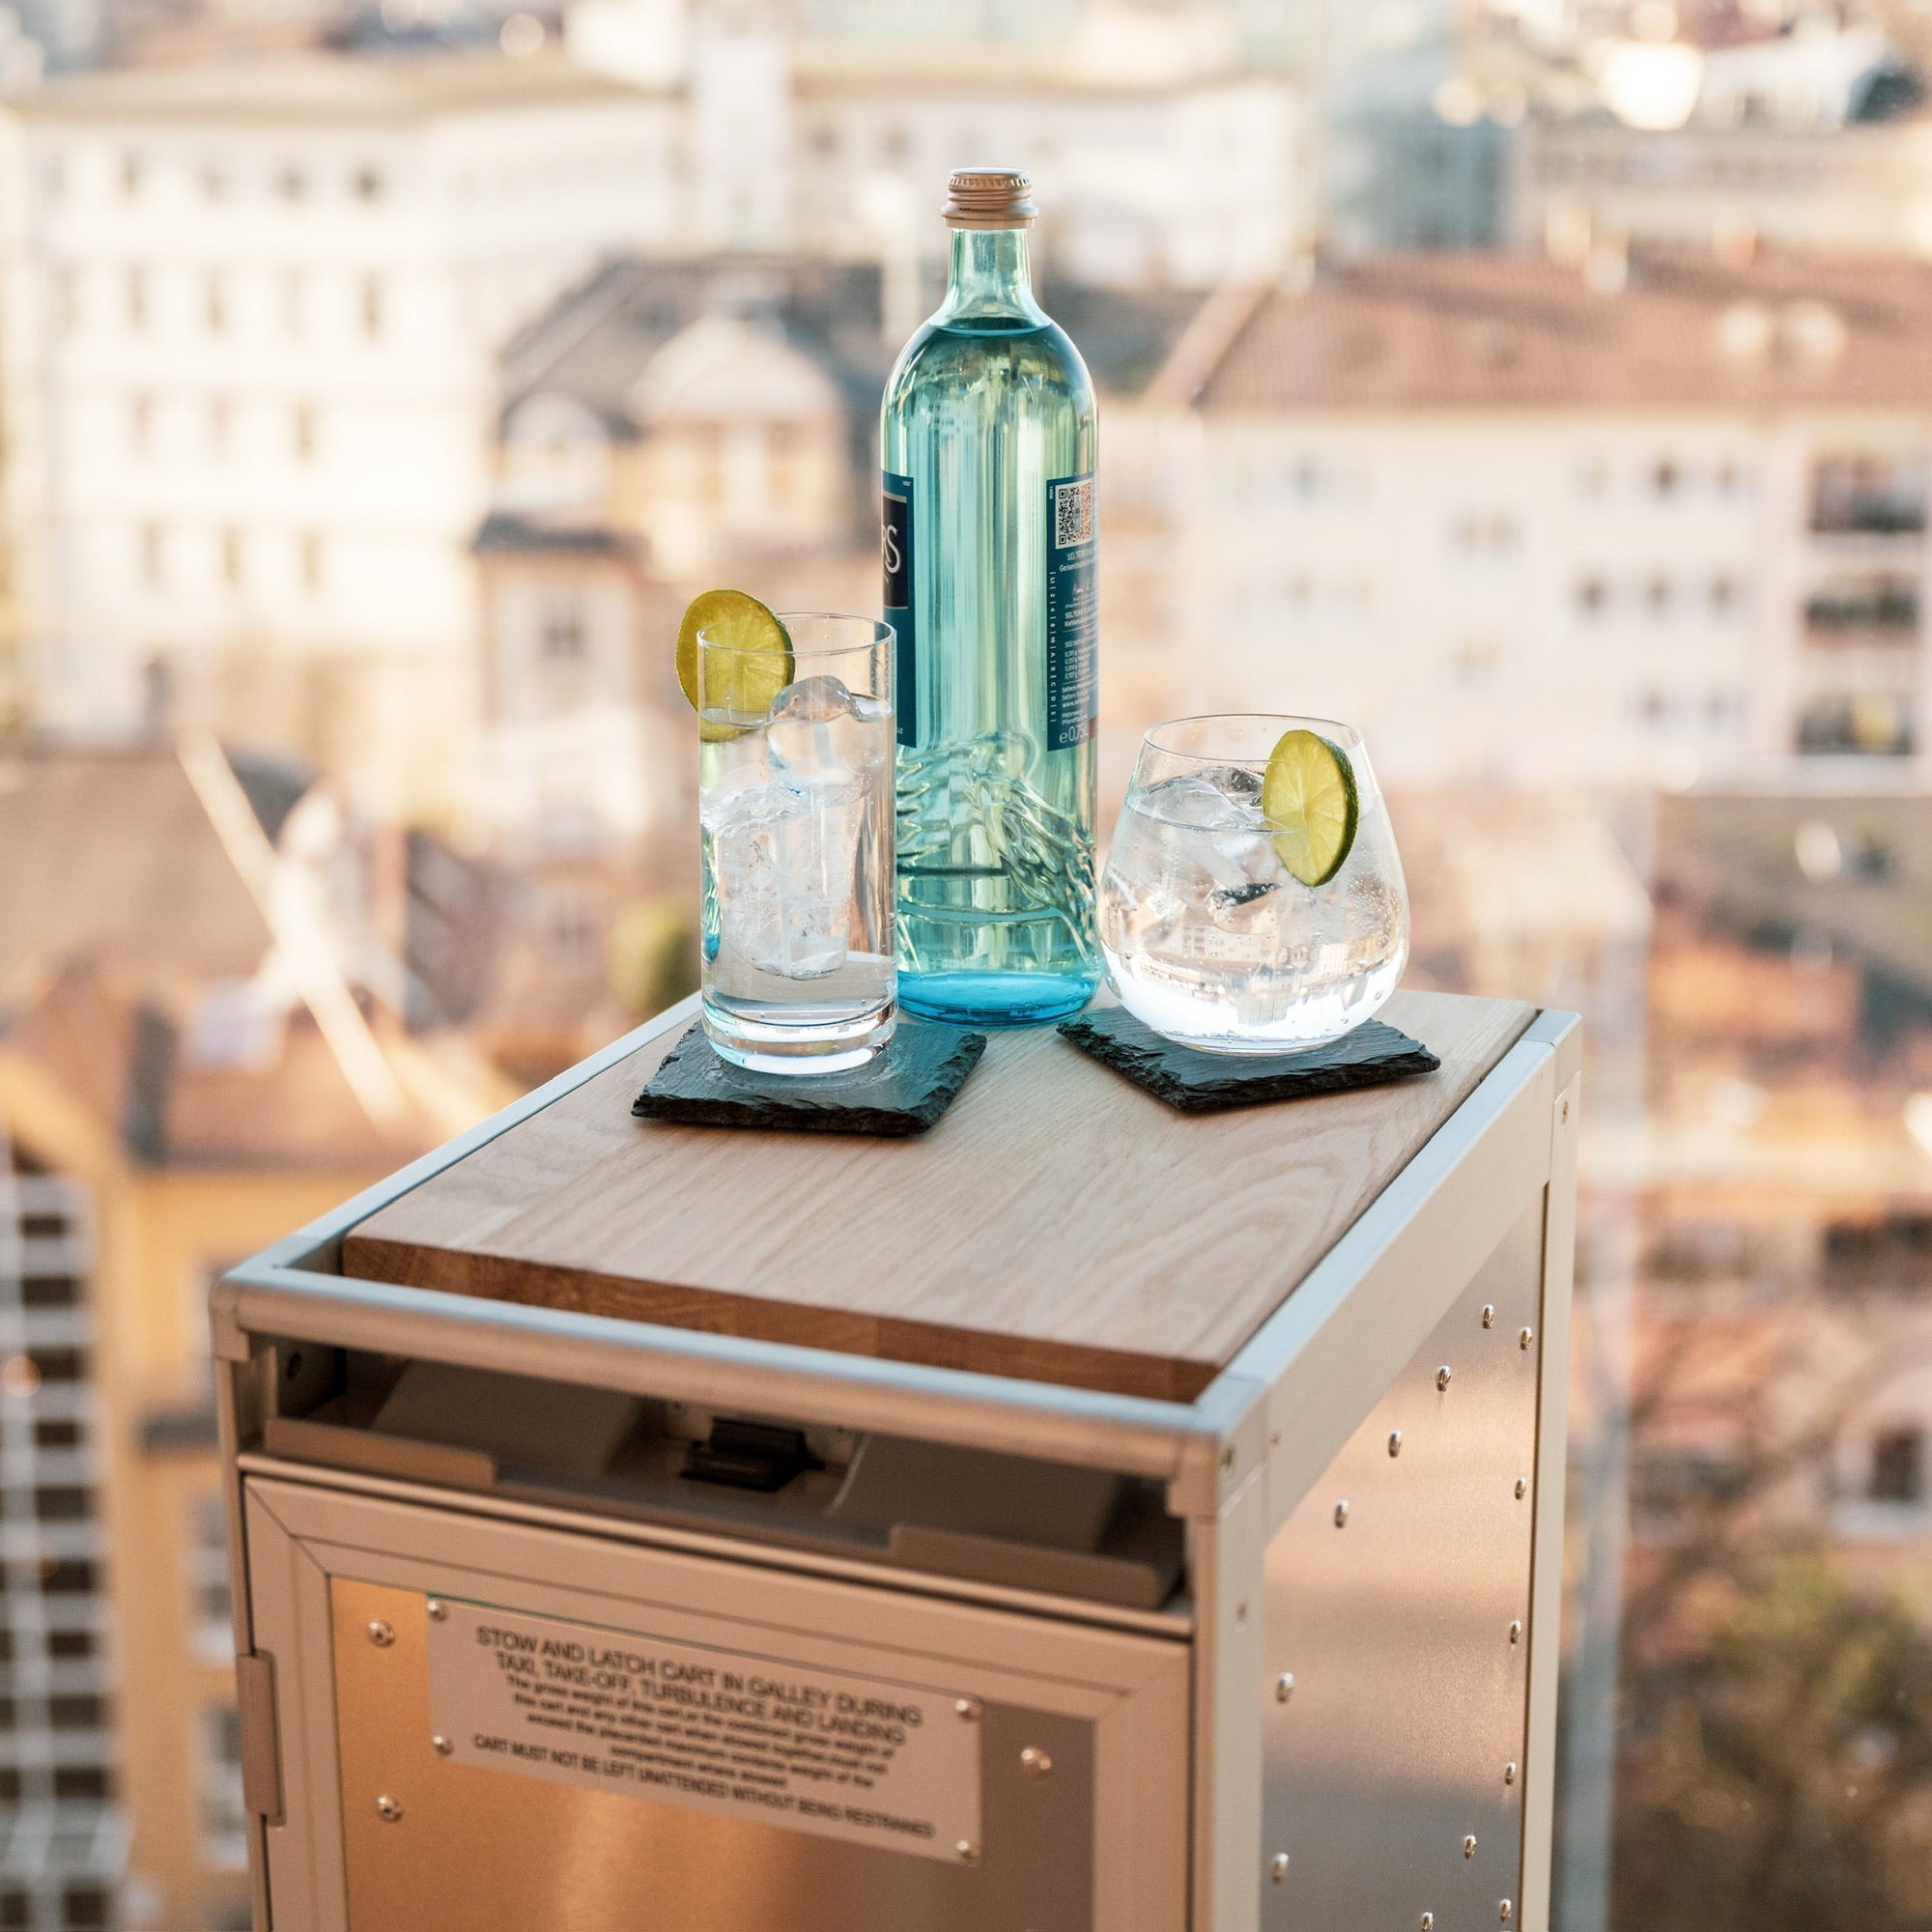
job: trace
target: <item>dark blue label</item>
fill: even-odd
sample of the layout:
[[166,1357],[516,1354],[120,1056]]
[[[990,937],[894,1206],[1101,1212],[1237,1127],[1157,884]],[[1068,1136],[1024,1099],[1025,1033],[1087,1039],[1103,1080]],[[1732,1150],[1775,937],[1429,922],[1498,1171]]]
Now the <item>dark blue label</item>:
[[1047,534],[1046,717],[1048,749],[1075,748],[1094,736],[1097,715],[1097,545],[1094,476],[1090,473],[1047,482]]
[[895,629],[895,698],[898,743],[909,747],[917,744],[917,696],[913,598],[913,479],[884,471],[882,530],[883,615]]

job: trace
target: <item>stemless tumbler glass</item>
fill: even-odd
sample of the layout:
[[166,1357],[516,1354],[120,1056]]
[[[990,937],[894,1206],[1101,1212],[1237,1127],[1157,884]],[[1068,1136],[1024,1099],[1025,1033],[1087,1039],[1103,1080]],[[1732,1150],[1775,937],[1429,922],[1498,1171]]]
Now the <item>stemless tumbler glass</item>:
[[[1408,911],[1406,886],[1387,812],[1359,733],[1345,724],[1299,717],[1239,714],[1173,721],[1146,733],[1098,893],[1098,928],[1113,983],[1127,1009],[1164,1037],[1204,1051],[1232,1054],[1290,1053],[1337,1039],[1377,1011],[1399,982],[1408,952]],[[1358,814],[1353,841],[1333,876],[1315,888],[1303,885],[1287,869],[1261,802],[1269,753],[1286,733],[1299,727],[1328,741],[1353,774]]]
[[893,627],[868,618],[807,611],[780,614],[793,653],[788,679],[763,711],[744,711],[745,693],[772,688],[771,653],[749,653],[698,633],[703,1025],[717,1052],[738,1065],[773,1073],[822,1074],[861,1065],[891,1037],[895,1022],[893,908],[895,883]]

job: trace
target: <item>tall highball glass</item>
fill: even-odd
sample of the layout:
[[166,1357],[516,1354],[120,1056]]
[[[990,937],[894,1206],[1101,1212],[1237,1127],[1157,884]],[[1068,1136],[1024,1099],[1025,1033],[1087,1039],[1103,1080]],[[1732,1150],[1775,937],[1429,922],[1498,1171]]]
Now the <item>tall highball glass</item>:
[[[1098,892],[1098,931],[1113,983],[1127,1009],[1164,1037],[1207,1052],[1274,1055],[1314,1047],[1342,1037],[1380,1009],[1401,979],[1408,952],[1408,896],[1388,815],[1360,734],[1345,724],[1289,716],[1236,714],[1173,721],[1146,733]],[[1261,802],[1270,751],[1297,727],[1318,734],[1345,759],[1353,781],[1358,815],[1352,843],[1332,877],[1311,888],[1290,874]]]
[[717,1052],[737,1065],[771,1073],[820,1075],[861,1065],[889,1040],[895,1025],[894,945],[894,629],[869,618],[816,612],[781,613],[794,658],[790,679],[761,712],[738,709],[746,691],[771,688],[729,643],[698,634],[702,952],[702,1023]]

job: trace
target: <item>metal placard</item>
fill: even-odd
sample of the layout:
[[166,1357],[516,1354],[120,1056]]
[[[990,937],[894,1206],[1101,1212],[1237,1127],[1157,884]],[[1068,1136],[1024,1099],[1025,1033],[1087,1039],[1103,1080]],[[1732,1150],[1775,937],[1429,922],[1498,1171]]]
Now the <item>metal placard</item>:
[[955,1692],[804,1667],[790,1662],[449,1601],[438,1601],[426,1623],[431,1719],[439,1753],[454,1761],[599,1791],[613,1791],[954,1862],[978,1858],[980,1847],[980,1728],[978,1701]]

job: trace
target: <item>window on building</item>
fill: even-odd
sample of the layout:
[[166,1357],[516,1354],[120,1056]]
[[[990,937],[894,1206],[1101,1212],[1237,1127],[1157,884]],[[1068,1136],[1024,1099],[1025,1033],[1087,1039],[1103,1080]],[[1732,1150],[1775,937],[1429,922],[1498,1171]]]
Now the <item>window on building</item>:
[[311,593],[318,593],[323,586],[324,571],[323,544],[320,538],[313,533],[304,533],[298,540],[298,566],[302,588]]
[[124,286],[126,320],[129,329],[138,333],[146,328],[149,311],[147,278],[144,270],[134,268],[128,270]]
[[151,449],[155,411],[153,399],[146,395],[137,395],[130,399],[128,410],[128,440],[130,447],[135,453],[145,455]]
[[1676,494],[1683,485],[1683,473],[1677,462],[1670,458],[1662,458],[1654,465],[1650,476],[1652,491],[1660,497],[1668,497]]
[[911,140],[908,132],[903,127],[895,126],[886,130],[881,140],[881,154],[888,162],[903,162],[911,152]]
[[371,340],[380,338],[385,326],[385,306],[384,287],[380,279],[369,275],[362,280],[360,295],[361,325],[364,335]]
[[204,292],[204,309],[206,324],[212,333],[224,334],[228,328],[229,312],[225,280],[219,273],[210,273],[206,280]]
[[124,197],[132,198],[139,194],[143,185],[144,172],[140,157],[130,154],[123,156],[120,165],[120,186]]
[[554,664],[582,662],[588,651],[587,612],[582,592],[575,586],[556,586],[546,590],[541,598],[539,617],[539,653],[544,661]]
[[1593,617],[1601,614],[1607,603],[1608,591],[1605,581],[1601,576],[1592,575],[1580,580],[1577,586],[1576,599],[1578,608],[1585,615]]
[[297,460],[303,462],[312,461],[316,452],[316,412],[311,405],[298,405],[292,413],[292,440]]
[[357,170],[353,178],[353,190],[357,199],[371,205],[384,199],[387,191],[386,178],[381,170],[371,165],[365,165]]
[[829,122],[816,127],[811,133],[811,145],[813,153],[821,158],[833,158],[838,153],[839,144],[837,127]]
[[308,187],[307,177],[298,167],[287,166],[282,169],[277,178],[277,189],[283,199],[292,202],[299,202],[306,198]]
[[219,544],[221,572],[224,584],[231,589],[241,588],[244,578],[244,559],[243,539],[241,530],[231,526],[220,531]]
[[103,1889],[93,1887],[68,1889],[63,1898],[63,1923],[69,1932],[97,1932],[110,1923],[111,1907],[108,1893]]
[[41,1588],[46,1596],[93,1594],[99,1587],[98,1572],[93,1564],[79,1559],[48,1557],[43,1559],[40,1568]]
[[42,1522],[85,1520],[93,1515],[92,1492],[86,1488],[75,1484],[40,1487],[35,1493],[35,1516]]
[[94,1633],[83,1630],[55,1630],[48,1633],[46,1640],[47,1655],[52,1661],[71,1662],[84,1660],[94,1655],[97,1647]]
[[1922,533],[1927,524],[1928,469],[1922,458],[1845,453],[1820,457],[1812,476],[1811,527],[1827,534],[1854,533],[1883,536]]
[[36,1422],[34,1428],[34,1438],[37,1447],[54,1449],[78,1447],[84,1439],[79,1422],[69,1419],[43,1419]]
[[1873,1438],[1867,1491],[1869,1500],[1916,1504],[1926,1500],[1925,1431],[1915,1424],[1881,1429]]
[[48,1719],[51,1728],[63,1730],[85,1730],[101,1728],[105,1721],[105,1704],[100,1697],[90,1695],[54,1695],[47,1699]]
[[1723,615],[1735,609],[1739,601],[1739,587],[1735,580],[1725,575],[1719,575],[1712,580],[1710,586],[1710,601],[1714,611]]
[[1520,536],[1520,523],[1514,514],[1501,511],[1463,513],[1452,521],[1450,534],[1453,546],[1467,555],[1499,555],[1515,549]]
[[153,590],[163,586],[165,575],[165,541],[162,526],[156,523],[142,525],[139,535],[140,570],[144,584]]
[[229,177],[223,169],[213,164],[202,169],[200,180],[204,198],[211,203],[218,203],[228,199],[232,185]]
[[112,1781],[107,1769],[99,1766],[70,1766],[56,1768],[53,1778],[53,1791],[56,1799],[86,1801],[104,1801],[111,1795]]
[[1644,599],[1647,610],[1654,616],[1660,617],[1666,613],[1670,606],[1672,593],[1670,582],[1665,576],[1658,575],[1649,580],[1644,588]]
[[31,1308],[65,1308],[76,1306],[81,1299],[80,1283],[74,1276],[63,1274],[31,1274],[20,1277],[19,1291],[22,1307]]

